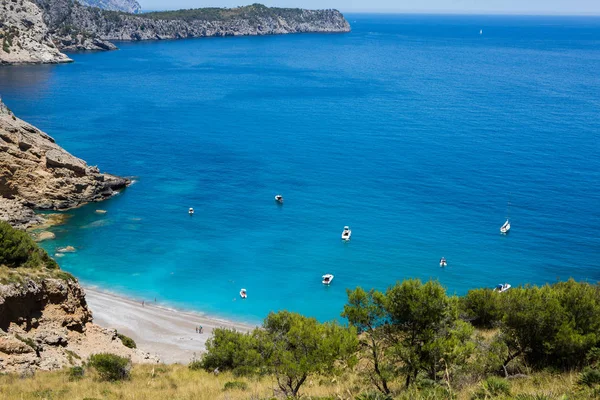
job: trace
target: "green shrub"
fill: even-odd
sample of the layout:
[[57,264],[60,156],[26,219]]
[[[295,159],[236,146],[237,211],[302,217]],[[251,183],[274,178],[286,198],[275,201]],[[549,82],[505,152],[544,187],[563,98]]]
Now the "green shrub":
[[202,361],[198,360],[193,360],[188,366],[189,369],[195,371],[201,370],[203,369],[203,365]]
[[116,381],[128,379],[130,375],[131,363],[129,359],[114,354],[106,353],[91,355],[90,357],[88,365],[96,370],[103,381]]
[[500,293],[498,293],[490,289],[475,289],[470,291],[464,296],[460,300],[461,311],[465,314],[464,317],[469,320],[475,326],[483,328],[493,328],[499,323],[503,315],[499,300]]
[[583,370],[579,376],[578,380],[578,384],[581,386],[593,387],[600,384],[600,370],[587,367]]
[[384,394],[380,392],[375,391],[371,391],[369,392],[365,392],[360,394],[356,396],[355,400],[391,400],[393,399],[390,395]]
[[75,367],[71,367],[68,372],[69,380],[72,381],[80,380],[84,375],[84,371],[83,367],[77,366]]
[[116,334],[125,346],[132,349],[136,349],[137,347],[136,343],[134,340],[127,336],[119,333]]
[[510,396],[510,384],[507,380],[496,377],[489,377],[483,382],[481,386],[474,394],[472,398],[474,400],[480,400],[494,398],[502,396]]
[[230,381],[225,383],[223,390],[225,391],[230,390],[239,390],[246,391],[248,387],[247,383],[239,381]]
[[10,268],[20,267],[33,268],[44,267],[53,269],[58,268],[58,264],[42,249],[39,247],[27,233],[15,229],[5,222],[0,220],[0,265],[4,265]]
[[544,394],[519,394],[514,397],[515,400],[552,400],[552,398]]

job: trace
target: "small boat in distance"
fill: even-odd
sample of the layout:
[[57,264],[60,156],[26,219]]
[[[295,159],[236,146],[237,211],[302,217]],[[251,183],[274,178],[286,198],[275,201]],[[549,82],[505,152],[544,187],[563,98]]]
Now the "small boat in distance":
[[279,194],[275,196],[275,201],[279,203],[279,204],[283,204],[283,196]]
[[246,299],[247,298],[247,294],[246,289],[242,288],[240,291],[240,296],[242,299]]
[[322,276],[322,283],[326,285],[328,285],[330,284],[334,277],[334,275],[330,274],[326,274]]
[[447,261],[443,256],[440,260],[440,267],[446,267],[447,265]]
[[510,289],[511,287],[511,285],[507,283],[503,283],[505,284],[498,284],[494,290],[500,293],[504,292]]
[[509,212],[510,202],[508,202],[507,207],[507,217],[506,221],[502,226],[499,231],[503,234],[507,234],[510,230],[511,226],[509,218]]
[[482,35],[483,34],[483,30],[481,28],[479,34]]
[[193,215],[194,213],[194,209],[190,207],[188,213],[190,214],[188,215]]
[[345,241],[349,241],[352,233],[349,227],[350,226],[344,226],[344,227],[343,231],[341,235],[341,239]]

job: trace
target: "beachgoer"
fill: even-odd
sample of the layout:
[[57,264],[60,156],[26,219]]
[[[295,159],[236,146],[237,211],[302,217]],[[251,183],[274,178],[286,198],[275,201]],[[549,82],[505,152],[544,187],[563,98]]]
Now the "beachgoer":
[[201,325],[199,328],[199,333],[203,333],[203,328]]
[[196,325],[195,330],[197,334],[198,332],[198,328]]
[[142,305],[144,308],[144,301],[142,301]]

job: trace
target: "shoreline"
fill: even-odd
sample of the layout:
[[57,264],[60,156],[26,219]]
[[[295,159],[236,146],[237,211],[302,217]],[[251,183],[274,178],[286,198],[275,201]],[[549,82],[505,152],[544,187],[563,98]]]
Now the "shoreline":
[[[212,331],[217,328],[229,328],[244,332],[252,330],[255,326],[211,317],[191,311],[181,311],[159,305],[153,302],[142,302],[128,297],[103,291],[83,284],[85,297],[93,316],[93,323],[105,328],[114,328],[120,333],[130,337],[136,342],[138,348],[146,352],[157,355],[163,363],[169,364],[178,363],[186,364],[199,357],[205,350],[206,341],[212,336]],[[197,326],[202,326],[203,332],[199,333],[195,330]]]

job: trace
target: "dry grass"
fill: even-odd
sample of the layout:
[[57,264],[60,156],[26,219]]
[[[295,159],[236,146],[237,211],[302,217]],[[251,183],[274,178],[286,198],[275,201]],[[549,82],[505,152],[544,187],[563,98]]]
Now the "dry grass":
[[[222,373],[217,376],[203,371],[191,371],[187,366],[177,365],[134,365],[131,380],[115,383],[101,382],[94,373],[87,370],[85,376],[81,380],[71,381],[67,370],[55,372],[37,372],[34,377],[22,378],[16,375],[0,375],[0,399],[11,400],[101,399],[138,400],[164,400],[168,399],[187,400],[222,400],[270,399],[274,397],[276,384],[272,377],[256,378],[237,378],[228,373]],[[527,377],[510,380],[512,396],[520,394],[545,395],[551,399],[568,398],[594,398],[585,396],[581,397],[576,385],[577,373],[557,373],[541,372]],[[359,393],[370,389],[355,375],[350,373],[336,379],[321,377],[313,377],[306,383],[301,391],[305,399],[326,398],[343,400],[355,398]],[[456,396],[457,400],[469,400],[481,384],[477,383],[464,388]],[[247,383],[247,389],[224,390],[225,383],[232,381],[239,381]],[[407,393],[400,392],[398,397],[407,398]],[[417,400],[419,396],[408,395]]]
[[[79,381],[70,381],[68,371],[48,372],[39,372],[29,378],[21,378],[15,375],[0,375],[0,400],[79,399],[165,400],[169,399],[188,400],[208,400],[221,399],[225,400],[270,399],[274,394],[275,382],[270,376],[261,379],[237,378],[228,373],[222,373],[217,376],[203,371],[191,371],[187,366],[175,365],[134,365],[131,380],[116,383],[100,382],[95,375],[86,370],[86,375]],[[302,393],[307,396],[335,396],[340,399],[353,399],[362,389],[356,384],[356,377],[348,376],[342,379],[322,378],[311,378],[303,388]],[[245,390],[224,390],[224,385],[231,381],[245,381],[249,387]]]
[[3,265],[0,265],[0,284],[22,283],[29,279],[31,279],[37,282],[47,278],[52,278],[66,280],[75,280],[75,278],[70,274],[59,269],[49,269],[41,267],[39,268],[25,268],[21,267],[15,268],[9,268]]

